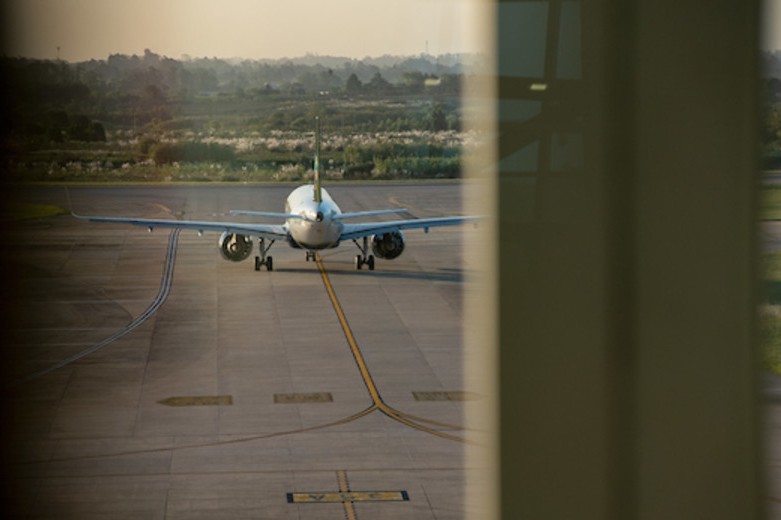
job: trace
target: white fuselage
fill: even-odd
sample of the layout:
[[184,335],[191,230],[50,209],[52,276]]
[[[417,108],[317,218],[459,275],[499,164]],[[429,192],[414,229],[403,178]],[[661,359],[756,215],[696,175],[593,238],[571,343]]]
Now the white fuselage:
[[341,211],[325,189],[321,189],[321,202],[315,202],[314,185],[302,185],[294,190],[287,198],[285,204],[285,212],[289,214],[300,215],[305,218],[288,218],[286,224],[291,237],[299,246],[308,249],[324,249],[337,246],[343,229],[343,223],[335,217],[341,214]]

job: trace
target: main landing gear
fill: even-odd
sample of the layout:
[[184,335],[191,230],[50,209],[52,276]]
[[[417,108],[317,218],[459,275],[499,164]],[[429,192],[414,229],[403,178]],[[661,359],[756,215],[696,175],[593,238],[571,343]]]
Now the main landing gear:
[[367,265],[369,270],[373,272],[375,265],[375,259],[373,255],[368,255],[367,257],[369,247],[368,244],[368,237],[363,237],[362,244],[360,246],[356,239],[352,239],[356,246],[360,249],[362,254],[356,255],[355,260],[355,266],[356,270],[361,270],[363,265]]
[[255,270],[260,271],[262,266],[266,266],[267,271],[273,271],[273,258],[266,255],[268,251],[274,243],[276,241],[271,239],[266,247],[266,239],[262,238],[258,238],[258,248],[261,256],[255,256]]

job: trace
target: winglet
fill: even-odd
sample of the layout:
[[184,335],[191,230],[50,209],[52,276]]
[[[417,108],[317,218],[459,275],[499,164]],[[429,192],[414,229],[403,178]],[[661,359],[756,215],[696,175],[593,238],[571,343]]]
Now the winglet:
[[67,202],[68,206],[68,210],[73,218],[84,219],[88,218],[78,214],[74,211],[72,201],[69,190],[69,188],[66,184],[64,187]]
[[318,203],[322,202],[321,183],[319,171],[320,134],[320,120],[318,116],[314,119],[316,123],[315,138],[314,173],[314,201]]

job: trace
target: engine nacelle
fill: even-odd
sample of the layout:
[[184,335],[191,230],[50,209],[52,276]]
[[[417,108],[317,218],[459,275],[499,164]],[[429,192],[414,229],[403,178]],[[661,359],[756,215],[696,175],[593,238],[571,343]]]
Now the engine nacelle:
[[385,259],[394,259],[401,255],[404,249],[405,243],[403,235],[400,231],[394,231],[380,235],[376,235],[371,238],[371,247],[373,252],[377,257]]
[[244,260],[248,258],[252,251],[252,239],[247,236],[239,234],[232,234],[226,232],[221,235],[218,242],[220,253],[224,259],[236,262]]

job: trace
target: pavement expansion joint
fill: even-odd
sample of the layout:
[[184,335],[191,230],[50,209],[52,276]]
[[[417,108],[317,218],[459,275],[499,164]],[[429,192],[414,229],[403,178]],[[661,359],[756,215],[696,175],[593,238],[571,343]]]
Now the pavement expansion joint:
[[331,392],[317,392],[315,393],[288,393],[274,394],[274,403],[281,404],[321,403],[333,402],[333,398]]
[[476,400],[481,399],[479,395],[473,392],[457,391],[413,391],[412,394],[416,401],[461,401]]

